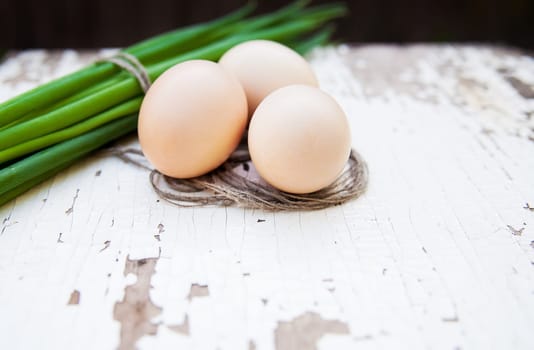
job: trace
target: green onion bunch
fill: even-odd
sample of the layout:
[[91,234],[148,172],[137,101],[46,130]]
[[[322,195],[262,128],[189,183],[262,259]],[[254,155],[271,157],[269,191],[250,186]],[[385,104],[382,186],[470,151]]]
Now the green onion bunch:
[[[94,63],[80,70],[31,90],[0,104],[0,206],[59,172],[94,150],[135,130],[137,126],[137,114],[143,98],[143,92],[137,80],[131,74],[112,63],[103,61]],[[257,39],[275,40],[291,47],[302,55],[316,46],[327,43],[332,32],[329,22],[347,12],[342,4],[331,4],[309,7],[307,1],[297,1],[277,11],[259,16],[250,16],[255,6],[251,3],[230,14],[210,22],[202,23],[168,32],[138,43],[123,50],[128,54],[135,56],[143,65],[152,81],[175,64],[193,59],[217,60],[230,48],[242,42]]]

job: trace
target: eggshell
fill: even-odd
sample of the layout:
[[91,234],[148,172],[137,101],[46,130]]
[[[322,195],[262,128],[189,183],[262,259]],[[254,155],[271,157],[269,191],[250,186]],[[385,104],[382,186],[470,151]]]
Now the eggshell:
[[255,111],[249,126],[248,143],[252,161],[260,175],[271,185],[283,191],[301,194],[315,192],[333,183],[343,169],[348,159],[351,146],[350,130],[346,116],[341,108],[331,96],[315,87],[303,85],[292,85],[277,90],[265,98]]
[[188,178],[202,175],[216,168],[226,160],[239,143],[247,123],[247,106],[245,93],[234,75],[213,62],[201,60],[193,60],[176,65],[165,72],[155,81],[146,94],[140,109],[138,127],[139,140],[144,154],[157,170],[166,175],[177,178]]
[[247,96],[249,111],[249,115],[252,115],[254,111],[261,101],[270,93],[277,89],[288,85],[297,84],[304,84],[314,86],[318,86],[318,82],[312,69],[305,59],[296,52],[289,48],[276,42],[265,40],[254,40],[245,42],[234,47],[225,53],[221,58],[219,62],[224,68],[232,72],[237,76],[243,87]]

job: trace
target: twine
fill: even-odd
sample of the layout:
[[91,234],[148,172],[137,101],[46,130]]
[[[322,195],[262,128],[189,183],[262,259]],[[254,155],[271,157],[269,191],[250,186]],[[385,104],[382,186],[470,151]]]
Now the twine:
[[293,194],[281,191],[269,185],[254,181],[237,173],[236,169],[242,167],[246,173],[249,169],[250,156],[247,147],[242,144],[222,166],[207,174],[199,177],[188,179],[177,179],[169,177],[135,159],[135,156],[143,157],[141,150],[131,148],[125,149],[113,149],[112,153],[124,161],[150,171],[149,179],[154,191],[164,200],[180,207],[194,207],[211,205],[220,206],[236,206],[251,209],[259,209],[273,211],[315,210],[342,204],[350,200],[358,198],[365,192],[368,181],[368,168],[362,157],[355,150],[351,151],[346,167],[334,183],[316,192],[308,194]]
[[109,62],[114,64],[127,71],[131,74],[136,78],[144,93],[146,93],[151,85],[151,81],[147,71],[140,61],[134,56],[126,52],[121,51],[115,55],[115,56],[97,61],[98,62]]

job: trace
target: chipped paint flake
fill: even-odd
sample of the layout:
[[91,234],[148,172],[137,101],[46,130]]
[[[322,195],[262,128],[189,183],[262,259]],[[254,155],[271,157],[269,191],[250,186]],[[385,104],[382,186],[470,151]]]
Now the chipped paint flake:
[[78,305],[80,302],[80,292],[77,290],[73,290],[71,294],[70,295],[69,299],[67,303],[67,305]]
[[188,300],[191,301],[195,298],[200,297],[206,297],[210,295],[208,286],[206,285],[202,285],[195,283],[191,285],[190,291],[187,297]]
[[349,329],[347,324],[337,320],[325,320],[318,314],[314,312],[307,312],[289,321],[279,321],[275,333],[275,344],[277,350],[292,350],[296,349],[305,350],[313,350],[317,349],[317,341],[326,334],[350,334]]
[[174,332],[185,335],[189,335],[190,333],[189,316],[186,314],[184,318],[184,320],[182,324],[176,325],[169,325],[168,328]]
[[442,321],[445,322],[459,322],[459,319],[457,315],[455,315],[451,317],[442,317]]
[[506,77],[506,79],[511,85],[520,95],[526,99],[534,99],[534,88],[520,79],[514,76],[510,76]]
[[113,312],[114,319],[121,323],[120,339],[120,343],[118,347],[120,350],[133,349],[138,340],[145,335],[153,335],[157,334],[158,325],[150,320],[161,313],[162,308],[154,304],[151,299],[149,294],[151,287],[151,279],[154,273],[158,258],[148,258],[136,260],[131,260],[128,255],[125,266],[124,275],[133,274],[138,278],[135,283],[126,287],[122,301],[116,303]]
[[510,225],[507,225],[507,227],[512,234],[512,235],[517,236],[521,236],[525,228],[523,227],[519,229],[517,229]]

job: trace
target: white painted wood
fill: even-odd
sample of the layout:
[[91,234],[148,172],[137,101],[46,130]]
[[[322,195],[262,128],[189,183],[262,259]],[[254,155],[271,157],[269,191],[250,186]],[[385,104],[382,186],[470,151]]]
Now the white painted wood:
[[[0,349],[116,349],[121,343],[121,323],[114,319],[114,309],[125,297],[127,285],[147,294],[159,314],[149,319],[158,335],[144,334],[134,341],[139,349],[286,349],[290,348],[351,349],[534,349],[534,211],[524,208],[527,203],[534,208],[534,98],[528,94],[534,89],[534,59],[498,48],[457,46],[365,46],[353,48],[342,46],[314,51],[310,58],[324,89],[336,97],[350,118],[355,148],[367,159],[371,173],[368,194],[346,205],[315,212],[275,213],[230,208],[178,208],[156,200],[144,171],[98,153],[0,208]],[[11,55],[0,66],[0,100],[79,67],[96,57],[95,53],[29,51]],[[123,275],[128,258],[132,273]],[[152,257],[146,265],[135,261]]]

